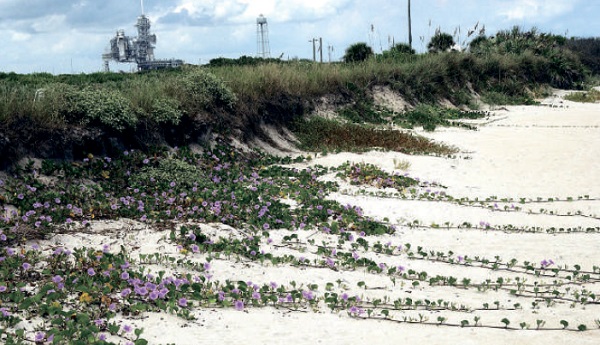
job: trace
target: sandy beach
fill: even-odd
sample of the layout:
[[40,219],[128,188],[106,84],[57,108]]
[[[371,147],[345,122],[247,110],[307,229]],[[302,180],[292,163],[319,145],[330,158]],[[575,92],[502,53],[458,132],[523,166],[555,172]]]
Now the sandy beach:
[[[257,284],[318,285],[314,292],[319,299],[330,291],[359,297],[362,311],[354,313],[347,310],[331,312],[324,301],[301,310],[247,307],[242,312],[234,309],[190,308],[197,320],[186,320],[166,313],[146,313],[136,316],[118,316],[118,322],[144,328],[143,336],[151,344],[353,344],[600,344],[600,304],[591,297],[591,303],[580,303],[581,297],[600,294],[600,176],[600,104],[582,104],[551,97],[536,106],[512,106],[492,111],[490,117],[477,121],[478,131],[455,128],[439,128],[434,132],[416,131],[436,141],[454,146],[460,151],[452,157],[413,156],[391,152],[346,153],[319,155],[310,162],[290,165],[299,169],[317,165],[336,167],[346,162],[372,164],[389,173],[405,174],[430,182],[412,193],[353,185],[331,173],[320,178],[340,184],[339,191],[326,197],[345,205],[359,206],[365,216],[396,227],[396,233],[366,238],[369,242],[397,248],[392,255],[354,247],[351,240],[340,244],[337,236],[318,231],[273,231],[262,249],[273,254],[302,256],[309,260],[324,259],[317,249],[322,245],[370,259],[386,267],[400,267],[407,272],[426,272],[427,278],[416,283],[414,279],[391,279],[388,275],[358,268],[354,270],[313,266],[274,265],[235,258],[218,257],[211,261],[211,279],[215,281],[250,281]],[[130,250],[131,257],[158,252],[184,258],[175,245],[164,240],[169,235],[132,219],[108,222],[94,222],[85,232],[59,235],[38,243],[43,249],[57,246],[102,248],[106,244],[115,252],[122,246]],[[382,315],[383,307],[374,307],[372,316],[365,310],[377,299],[392,305],[394,300],[443,301],[438,307],[388,308],[389,315]],[[242,236],[241,230],[218,224],[199,224],[211,238]],[[435,277],[457,277],[457,284],[431,284],[428,279]],[[176,273],[177,269],[157,264],[147,266],[148,270]],[[199,264],[206,262],[207,254],[198,253],[184,257]],[[283,238],[297,234],[297,244],[290,245]],[[588,281],[574,279],[578,275],[590,274]],[[579,324],[585,324],[590,331],[577,332]],[[566,274],[578,264],[580,273]],[[513,267],[505,266],[513,258],[519,263]],[[548,299],[555,291],[561,298]],[[405,162],[403,169],[397,169],[398,162]],[[570,325],[563,331],[562,319]],[[560,275],[550,270],[561,267]],[[493,261],[502,262],[494,268]]]

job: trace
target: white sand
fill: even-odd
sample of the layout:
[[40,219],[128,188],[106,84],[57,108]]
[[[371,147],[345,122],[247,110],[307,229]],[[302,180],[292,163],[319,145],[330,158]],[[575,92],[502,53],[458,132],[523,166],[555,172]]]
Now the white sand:
[[[574,202],[526,203],[520,211],[506,212],[478,207],[461,206],[447,202],[418,201],[352,195],[357,189],[341,182],[343,192],[328,196],[345,204],[361,205],[366,215],[378,219],[387,218],[399,227],[396,234],[381,237],[382,244],[389,241],[396,245],[408,243],[437,251],[454,251],[456,255],[481,256],[491,259],[497,255],[506,261],[513,258],[538,264],[541,260],[552,259],[560,266],[580,264],[585,271],[600,265],[600,235],[596,233],[549,234],[545,233],[522,233],[460,228],[443,229],[446,221],[453,227],[467,221],[477,226],[482,220],[493,226],[514,225],[520,227],[600,227],[600,201],[577,200],[578,196],[600,197],[600,104],[578,104],[551,98],[546,103],[559,104],[561,108],[542,106],[514,107],[495,112],[489,123],[474,131],[451,128],[423,134],[436,140],[458,147],[462,152],[454,158],[411,156],[391,152],[345,153],[318,158],[310,163],[336,167],[345,161],[373,163],[390,172],[394,171],[394,159],[411,162],[407,173],[423,180],[435,181],[447,187],[446,193],[453,196],[484,199],[488,197],[525,199],[574,197]],[[196,321],[186,321],[167,314],[148,314],[137,320],[123,318],[119,321],[145,328],[143,335],[151,344],[367,344],[596,344],[600,343],[600,331],[535,331],[537,319],[546,320],[545,328],[560,328],[560,319],[569,320],[571,330],[584,322],[591,329],[596,319],[600,319],[600,305],[572,306],[559,302],[551,307],[542,306],[534,310],[531,303],[535,299],[512,296],[506,291],[486,291],[430,286],[425,281],[416,288],[404,281],[394,285],[388,277],[362,271],[342,272],[319,268],[276,267],[232,260],[214,260],[214,280],[251,280],[257,283],[277,282],[284,285],[292,281],[318,284],[321,294],[326,283],[340,281],[348,293],[360,295],[365,300],[378,297],[442,299],[475,308],[498,301],[503,309],[521,302],[522,310],[477,310],[469,313],[449,311],[434,312],[418,311],[394,312],[394,318],[425,316],[433,323],[441,315],[453,324],[479,316],[485,326],[502,326],[501,319],[507,317],[513,326],[526,321],[530,330],[507,330],[492,328],[468,328],[415,324],[352,318],[346,312],[332,313],[323,305],[318,312],[290,312],[286,310],[249,308],[245,311],[195,309]],[[86,234],[57,236],[49,243],[61,243],[71,247],[82,245],[96,247],[107,244],[116,249],[122,244],[131,249],[133,255],[158,252],[179,255],[173,245],[161,240],[167,233],[158,233],[138,223],[94,223],[93,229],[103,230],[103,235]],[[435,274],[469,278],[474,282],[501,277],[514,279],[524,274],[410,259],[405,256],[388,257],[373,253],[359,252],[377,261]],[[214,237],[238,231],[222,226],[202,225],[207,233]],[[293,249],[269,246],[273,255],[300,254]],[[439,224],[441,228],[411,228],[402,225],[415,220],[424,225]],[[586,288],[600,295],[600,284],[572,285],[572,289]],[[334,238],[317,233],[316,242],[336,243]],[[530,214],[543,208],[562,215]],[[356,286],[361,280],[373,289],[362,290]],[[300,239],[305,240],[313,232],[299,232]],[[205,255],[196,255],[193,260],[204,263]],[[282,233],[272,235],[276,244],[283,237]],[[540,277],[539,282],[551,283],[554,279]],[[309,258],[319,258],[309,252],[302,254]],[[578,212],[592,217],[572,215]]]

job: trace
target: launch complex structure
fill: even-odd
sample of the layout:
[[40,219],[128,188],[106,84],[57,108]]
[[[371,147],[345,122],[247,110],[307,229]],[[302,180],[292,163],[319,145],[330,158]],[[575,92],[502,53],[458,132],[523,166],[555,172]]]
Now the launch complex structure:
[[108,51],[102,55],[105,71],[110,71],[109,63],[111,60],[121,63],[136,63],[138,71],[153,70],[159,69],[180,67],[184,62],[179,59],[164,59],[158,60],[154,58],[154,52],[156,41],[156,35],[150,33],[151,24],[149,19],[144,14],[143,0],[141,0],[142,13],[138,18],[135,26],[138,32],[138,36],[134,37],[126,36],[124,30],[121,29],[117,30],[116,34],[110,41],[110,47]]

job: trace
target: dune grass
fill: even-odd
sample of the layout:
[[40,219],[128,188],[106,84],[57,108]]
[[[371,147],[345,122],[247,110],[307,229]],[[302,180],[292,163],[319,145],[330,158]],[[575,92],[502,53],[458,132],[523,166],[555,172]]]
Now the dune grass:
[[575,92],[565,96],[564,98],[567,100],[577,102],[590,103],[594,103],[600,101],[600,91],[596,89],[592,89],[587,92]]

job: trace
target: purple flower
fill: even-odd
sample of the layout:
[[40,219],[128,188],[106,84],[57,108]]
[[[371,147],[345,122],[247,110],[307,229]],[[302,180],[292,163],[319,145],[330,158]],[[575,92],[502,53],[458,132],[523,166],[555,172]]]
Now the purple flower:
[[136,287],[135,289],[135,293],[141,296],[146,296],[144,295],[148,294],[148,289],[147,291],[146,287]]
[[35,336],[35,340],[36,344],[37,342],[41,342],[46,338],[46,334],[43,332],[38,332]]
[[335,265],[335,261],[330,258],[326,258],[326,262],[327,266],[332,267],[336,266]]
[[341,296],[342,299],[346,302],[348,301],[349,295],[347,293],[343,293]]
[[349,310],[350,313],[356,316],[356,315],[360,315],[364,312],[363,309],[355,306],[352,306]]
[[129,325],[126,325],[122,326],[122,331],[126,333],[128,333],[132,331],[132,327]]
[[7,289],[7,287],[3,285],[0,285],[0,292],[5,292]]
[[98,327],[102,326],[104,322],[104,320],[100,319],[96,319],[95,321],[94,319],[94,324]]
[[121,273],[120,277],[122,280],[126,280],[129,279],[129,273],[126,271],[125,271]]
[[302,291],[302,295],[306,300],[310,300],[309,301],[314,299],[314,295],[313,295],[312,291],[308,290],[310,291]]
[[87,274],[90,276],[94,276],[95,274],[95,270],[93,268],[89,268],[87,271]]
[[63,278],[61,276],[57,275],[55,275],[52,279],[53,282],[57,284],[63,281]]
[[235,309],[239,311],[243,311],[244,307],[244,303],[240,300],[236,300],[234,304]]
[[107,335],[103,333],[102,333],[98,336],[98,340],[102,341],[106,341],[107,337]]
[[159,296],[159,292],[155,290],[153,291],[149,294],[149,299],[152,300],[156,300]]
[[254,291],[252,295],[252,299],[257,300],[259,300],[261,297],[260,293],[256,291]]
[[131,289],[127,288],[126,288],[121,291],[121,296],[123,297],[127,297],[130,293],[131,295]]
[[25,262],[22,265],[22,267],[25,271],[31,268],[31,265],[29,263]]
[[554,261],[551,259],[547,260],[545,259],[540,262],[542,263],[540,263],[543,268],[545,268],[549,266],[554,264]]
[[182,307],[186,307],[187,305],[187,301],[188,303],[187,299],[182,297],[178,301],[178,305]]

